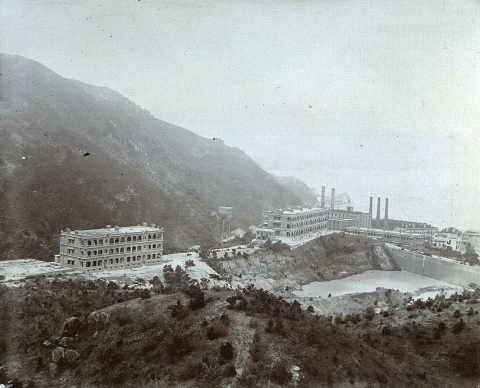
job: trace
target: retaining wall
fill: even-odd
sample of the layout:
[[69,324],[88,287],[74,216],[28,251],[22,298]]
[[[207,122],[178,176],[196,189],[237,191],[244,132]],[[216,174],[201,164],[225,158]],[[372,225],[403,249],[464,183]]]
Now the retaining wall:
[[389,247],[385,248],[396,261],[402,270],[408,272],[438,280],[458,286],[466,286],[470,283],[480,284],[480,267],[457,263],[444,259],[427,256],[417,253]]

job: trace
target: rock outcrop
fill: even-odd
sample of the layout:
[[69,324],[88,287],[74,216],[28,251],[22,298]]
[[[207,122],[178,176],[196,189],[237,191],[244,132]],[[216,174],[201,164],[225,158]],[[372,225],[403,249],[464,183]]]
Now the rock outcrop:
[[67,319],[66,319],[62,327],[62,337],[74,337],[82,328],[83,324],[81,320],[79,318],[75,317],[71,317]]
[[63,361],[63,360],[65,356],[65,352],[64,348],[60,347],[56,347],[52,352],[52,361],[57,364]]

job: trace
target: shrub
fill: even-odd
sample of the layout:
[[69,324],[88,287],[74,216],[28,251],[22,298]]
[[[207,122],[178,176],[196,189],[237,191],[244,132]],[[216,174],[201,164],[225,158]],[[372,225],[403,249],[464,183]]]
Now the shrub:
[[364,315],[363,313],[365,319],[369,320],[369,321],[373,319],[375,315],[374,308],[371,306],[366,309],[365,308]]
[[187,336],[183,334],[178,333],[174,333],[170,339],[166,341],[166,351],[169,361],[173,363],[180,360],[192,351],[194,347],[190,343]]
[[382,335],[391,335],[391,328],[388,326],[384,326],[382,329]]
[[230,360],[233,358],[234,354],[234,350],[233,345],[229,342],[225,342],[220,345],[220,354],[223,360]]
[[292,377],[292,375],[288,367],[288,364],[284,361],[277,361],[273,366],[271,371],[270,378],[273,382],[280,385],[284,385],[291,381]]
[[143,289],[140,293],[140,297],[143,299],[150,299],[151,297],[150,291],[147,289]]
[[463,319],[459,319],[461,320],[457,322],[452,326],[452,330],[454,334],[458,334],[459,333],[464,329],[465,325]]
[[236,376],[236,370],[234,366],[230,364],[226,365],[225,366],[222,370],[222,376],[227,377],[232,377]]
[[215,322],[207,328],[207,338],[210,340],[216,340],[214,339],[225,337],[228,333],[228,331],[226,327],[218,322]]
[[459,309],[457,309],[453,314],[454,318],[458,318],[461,317],[461,313]]
[[479,366],[480,350],[477,342],[476,341],[469,344],[461,346],[449,352],[449,356],[450,362],[454,369],[458,372],[467,377],[479,377]]

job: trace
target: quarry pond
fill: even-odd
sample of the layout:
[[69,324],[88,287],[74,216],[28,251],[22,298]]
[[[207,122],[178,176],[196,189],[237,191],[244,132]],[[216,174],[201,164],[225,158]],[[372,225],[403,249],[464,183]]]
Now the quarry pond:
[[449,295],[462,290],[462,288],[451,284],[407,272],[403,271],[391,271],[371,270],[363,273],[335,280],[320,282],[313,282],[303,286],[301,290],[292,291],[298,297],[316,297],[327,298],[329,295],[333,297],[349,294],[374,292],[378,287],[396,290],[401,292],[410,293],[423,299],[434,296],[442,292]]

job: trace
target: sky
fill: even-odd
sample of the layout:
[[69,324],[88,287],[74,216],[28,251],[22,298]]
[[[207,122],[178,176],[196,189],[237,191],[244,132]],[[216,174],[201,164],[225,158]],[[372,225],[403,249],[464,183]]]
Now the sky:
[[41,0],[0,0],[0,51],[24,56],[38,61],[65,77],[116,90],[160,119],[186,128],[204,137],[223,139],[227,145],[242,149],[267,171],[280,175],[294,175],[319,191],[323,187],[349,193],[357,210],[368,211],[368,197],[389,198],[389,218],[427,222],[439,227],[480,228],[480,130],[480,2],[471,0],[311,0],[245,0],[241,1],[223,0],[111,0],[107,1]]

